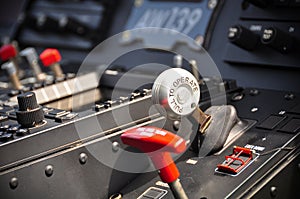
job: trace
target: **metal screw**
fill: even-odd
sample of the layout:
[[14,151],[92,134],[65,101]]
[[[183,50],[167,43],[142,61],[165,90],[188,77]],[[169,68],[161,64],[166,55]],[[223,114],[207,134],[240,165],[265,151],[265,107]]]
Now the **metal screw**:
[[124,41],[128,41],[131,37],[131,33],[128,31],[124,31],[122,34],[122,40]]
[[49,177],[53,175],[53,172],[54,170],[52,165],[47,165],[45,169],[45,173],[47,177]]
[[251,96],[255,96],[259,94],[259,90],[255,89],[251,89],[249,93]]
[[232,101],[239,101],[243,99],[244,98],[244,94],[242,93],[237,93],[233,94],[233,96],[231,98]]
[[258,111],[259,109],[257,107],[253,107],[251,110],[252,113],[254,113]]
[[15,189],[18,185],[18,179],[15,177],[11,178],[11,179],[9,183],[11,189]]
[[115,142],[112,143],[112,148],[113,152],[117,152],[118,151],[120,147],[119,143],[115,141]]
[[79,160],[79,161],[81,164],[85,164],[87,160],[88,157],[86,153],[80,153]]
[[112,195],[108,198],[111,199],[122,199],[122,194],[118,193]]
[[208,8],[210,9],[214,9],[216,6],[218,2],[216,1],[218,0],[210,0],[208,3]]
[[295,96],[293,93],[289,93],[287,94],[283,97],[287,100],[292,100],[296,97]]
[[277,193],[277,188],[274,186],[273,185],[270,189],[270,193],[271,197],[276,197]]
[[143,0],[135,0],[134,5],[135,7],[139,7],[142,6],[143,2]]
[[196,44],[197,44],[201,46],[204,42],[204,37],[201,35],[197,35],[195,38],[195,40]]
[[180,126],[180,121],[177,121],[177,120],[173,122],[173,129],[176,131],[178,131]]

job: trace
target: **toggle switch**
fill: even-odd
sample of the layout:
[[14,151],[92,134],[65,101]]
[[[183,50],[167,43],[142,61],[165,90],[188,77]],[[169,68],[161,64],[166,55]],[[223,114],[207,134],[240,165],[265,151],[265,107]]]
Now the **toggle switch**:
[[18,52],[16,48],[13,44],[5,44],[7,45],[3,45],[0,50],[0,57],[2,61],[7,62],[5,61],[9,61],[13,62],[14,65],[17,71],[17,74],[19,69],[18,62],[17,58]]
[[159,104],[158,111],[162,113],[167,113],[167,117],[174,120],[179,119],[183,116],[192,115],[200,125],[199,132],[204,133],[211,121],[211,116],[204,113],[198,106],[199,101],[200,97],[200,88],[198,82],[194,76],[189,72],[181,68],[173,68],[165,71],[158,76],[153,85],[152,90],[152,100],[154,104]]
[[59,25],[58,20],[54,18],[43,13],[39,13],[41,14],[35,15],[37,16],[29,15],[26,20],[29,26],[30,26],[34,29],[38,30],[39,31],[58,31],[59,27]]
[[250,51],[255,49],[259,42],[259,35],[246,28],[243,26],[239,25],[235,25],[235,26],[230,27],[228,33],[228,37],[229,41],[238,46],[242,48]]
[[26,57],[26,58],[34,73],[38,81],[43,81],[47,78],[46,77],[45,73],[42,72],[38,62],[38,57],[37,53],[35,49],[31,47],[28,47],[20,52],[20,55]]
[[237,146],[234,146],[232,154],[230,155],[225,156],[225,161],[220,164],[217,165],[216,173],[217,172],[218,172],[231,175],[236,175],[240,173],[244,169],[251,164],[258,154],[254,153],[256,152],[252,150],[251,149]]
[[198,65],[196,61],[197,60],[190,60],[189,63],[190,67],[192,71],[193,76],[194,76],[199,84],[200,80],[198,69]]
[[0,56],[2,60],[3,61],[7,61],[11,59],[15,59],[17,55],[17,51],[15,47],[11,44],[5,44],[7,45],[3,45],[0,50]]
[[210,125],[207,129],[205,133],[199,136],[199,142],[197,142],[199,153],[198,152],[199,157],[204,157],[210,154],[217,153],[225,147],[226,148],[227,143],[231,142],[232,140],[229,135],[235,131],[232,130],[236,128],[241,129],[246,127],[248,123],[243,121],[238,118],[236,109],[231,105],[222,105],[218,106],[212,106],[205,111],[205,113],[211,115],[212,121]]
[[18,77],[17,71],[16,67],[13,62],[9,61],[10,62],[7,62],[3,64],[2,63],[1,69],[6,71],[7,74],[9,78],[11,83],[12,83],[14,89],[20,90],[24,87],[23,86],[20,81]]
[[19,64],[20,60],[18,54],[18,45],[16,41],[14,41],[10,44],[7,44],[2,46],[0,50],[0,57],[2,60],[3,61],[11,61],[16,69],[18,77],[20,78],[24,77],[24,72],[23,70],[19,68]]
[[183,153],[186,149],[186,143],[184,139],[170,132],[160,128],[148,126],[144,127],[134,128],[127,131],[121,135],[121,139],[123,143],[136,148],[142,151],[148,155],[152,161],[155,168],[159,170],[159,174],[163,182],[168,183],[175,197],[175,198],[188,199],[178,179],[180,174],[174,162],[173,161],[170,153]]
[[195,111],[194,111],[192,115],[200,125],[199,131],[201,132],[199,133],[205,133],[205,132],[209,126],[211,122],[211,120],[212,120],[210,115],[206,114],[197,106]]
[[174,56],[173,59],[173,65],[178,68],[182,68],[183,62],[183,57],[180,55],[178,54]]
[[286,53],[290,51],[293,47],[294,39],[292,36],[285,32],[275,27],[271,27],[263,29],[263,34],[261,38],[261,42],[266,45],[282,53]]
[[40,59],[45,67],[50,67],[54,74],[56,78],[62,78],[65,76],[62,71],[61,67],[59,63],[61,60],[61,56],[58,50],[56,49],[49,48],[45,50],[40,54]]
[[61,31],[65,31],[76,34],[80,36],[84,36],[88,34],[91,31],[89,27],[88,27],[84,24],[76,19],[69,16],[64,16],[59,19],[59,27]]

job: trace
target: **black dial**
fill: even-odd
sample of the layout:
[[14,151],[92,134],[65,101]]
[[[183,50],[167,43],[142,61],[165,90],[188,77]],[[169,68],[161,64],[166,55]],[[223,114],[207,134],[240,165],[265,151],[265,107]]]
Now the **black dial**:
[[280,52],[285,53],[290,51],[293,47],[294,40],[292,36],[285,32],[279,29],[274,27],[269,27],[271,28],[265,28],[262,35],[261,40],[262,43]]
[[61,30],[62,31],[67,31],[75,34],[84,36],[85,35],[90,31],[91,31],[87,26],[76,19],[71,17],[64,16],[59,19],[59,27]]
[[21,123],[21,126],[26,127],[28,128],[37,126],[43,123],[44,115],[42,108],[37,102],[36,98],[35,93],[31,92],[26,92],[28,93],[21,94],[17,96],[19,108],[16,112],[17,120],[20,125]]
[[228,33],[228,38],[230,41],[238,46],[247,50],[254,50],[258,44],[259,40],[259,36],[255,33],[248,29],[240,25],[237,25],[230,27]]
[[45,14],[40,14],[36,15],[29,15],[26,20],[28,25],[34,29],[38,30],[39,31],[57,31],[58,29],[58,21],[54,18]]

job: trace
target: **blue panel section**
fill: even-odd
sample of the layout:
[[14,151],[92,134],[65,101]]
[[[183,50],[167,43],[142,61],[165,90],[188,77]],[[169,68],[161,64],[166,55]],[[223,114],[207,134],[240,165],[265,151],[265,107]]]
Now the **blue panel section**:
[[173,29],[185,34],[193,38],[200,36],[205,36],[207,28],[208,27],[213,10],[208,7],[208,1],[193,2],[179,1],[156,1],[146,0],[140,5],[135,5],[132,11],[126,26],[126,29],[140,28],[147,27],[157,27]]

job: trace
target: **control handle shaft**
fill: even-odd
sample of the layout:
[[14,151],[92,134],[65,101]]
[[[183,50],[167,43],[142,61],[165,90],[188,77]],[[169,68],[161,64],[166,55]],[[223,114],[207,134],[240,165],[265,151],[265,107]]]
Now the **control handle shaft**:
[[178,179],[180,174],[174,162],[173,161],[170,153],[181,153],[185,151],[186,147],[186,143],[184,139],[170,132],[160,128],[148,126],[146,127],[142,127],[131,129],[127,131],[121,135],[121,139],[123,143],[139,149],[148,155],[152,161],[155,168],[159,170],[159,174],[163,182],[168,183],[174,195],[178,199],[188,199]]

